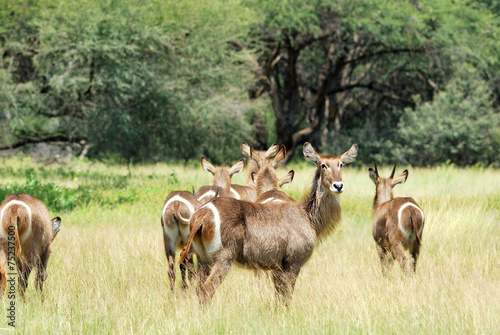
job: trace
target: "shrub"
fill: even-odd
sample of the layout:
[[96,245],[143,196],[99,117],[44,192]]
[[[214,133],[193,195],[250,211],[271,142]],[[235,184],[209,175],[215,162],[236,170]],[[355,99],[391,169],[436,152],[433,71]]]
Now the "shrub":
[[398,134],[406,160],[413,165],[432,165],[438,163],[449,162],[460,166],[473,165],[479,162],[485,164],[498,166],[498,149],[500,145],[500,114],[494,110],[490,91],[482,80],[469,70],[450,82],[445,91],[439,93],[432,102],[422,104],[414,110],[407,108],[398,125],[399,130]]
[[0,199],[5,199],[5,197],[11,194],[23,193],[27,193],[43,201],[50,210],[57,213],[64,211],[71,210],[80,205],[90,203],[92,190],[80,187],[76,189],[71,189],[63,188],[54,183],[42,184],[38,179],[35,173],[31,168],[26,173],[27,182],[23,185],[16,183],[11,183],[3,185],[0,189]]

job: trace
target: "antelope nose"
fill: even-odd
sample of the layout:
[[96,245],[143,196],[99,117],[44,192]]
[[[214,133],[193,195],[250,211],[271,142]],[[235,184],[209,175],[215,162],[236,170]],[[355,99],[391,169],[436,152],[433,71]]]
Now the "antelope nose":
[[341,182],[334,182],[331,188],[331,191],[341,193],[343,192],[343,183]]

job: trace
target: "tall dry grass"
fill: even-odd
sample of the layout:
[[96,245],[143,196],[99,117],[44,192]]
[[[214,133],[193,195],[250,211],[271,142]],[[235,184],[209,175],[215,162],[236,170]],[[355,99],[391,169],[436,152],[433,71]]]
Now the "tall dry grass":
[[[135,334],[196,333],[341,333],[465,333],[500,334],[500,171],[491,169],[442,167],[427,169],[411,168],[407,183],[395,187],[395,196],[413,196],[427,214],[423,236],[423,245],[416,275],[411,278],[403,277],[397,262],[385,279],[382,275],[371,231],[372,203],[375,189],[365,168],[345,167],[343,177],[346,189],[341,198],[344,219],[338,230],[321,243],[299,276],[290,309],[284,309],[276,304],[272,284],[267,276],[255,277],[252,272],[234,266],[210,305],[203,307],[198,304],[194,289],[181,290],[178,279],[175,292],[170,292],[159,217],[164,200],[169,191],[210,183],[210,175],[196,166],[168,166],[164,164],[132,167],[130,175],[126,167],[76,162],[73,166],[61,168],[80,172],[64,178],[58,166],[44,167],[43,181],[74,187],[78,185],[94,186],[94,198],[89,204],[65,213],[50,213],[62,216],[64,226],[54,242],[43,297],[35,291],[31,277],[26,300],[17,305],[17,331],[30,334],[53,333],[131,333]],[[302,165],[295,168],[297,174],[294,182],[283,189],[298,200],[310,183],[313,166]],[[17,180],[23,169],[30,168],[38,173],[41,166],[24,161],[24,167],[14,168],[2,176],[0,183]],[[236,175],[236,181],[243,184],[247,175]],[[390,167],[380,169],[382,175],[389,175]],[[18,164],[15,160],[5,160],[3,165]],[[123,183],[113,181],[116,176],[127,180]],[[120,199],[124,201],[99,201],[99,199]],[[284,175],[288,169],[280,169],[278,175]],[[8,328],[3,317],[0,327]],[[7,299],[0,304],[5,312]]]

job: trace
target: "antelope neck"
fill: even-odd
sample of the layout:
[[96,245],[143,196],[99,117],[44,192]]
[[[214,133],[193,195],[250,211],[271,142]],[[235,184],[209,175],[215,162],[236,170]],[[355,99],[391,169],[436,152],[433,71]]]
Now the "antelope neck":
[[376,194],[374,200],[374,209],[378,208],[380,205],[393,199],[393,196],[392,189],[389,185],[381,184],[379,183],[376,188]]

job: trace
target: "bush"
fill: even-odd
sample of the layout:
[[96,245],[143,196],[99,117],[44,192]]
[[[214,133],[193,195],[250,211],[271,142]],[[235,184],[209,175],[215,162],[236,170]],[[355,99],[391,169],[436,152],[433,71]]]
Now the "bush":
[[64,211],[71,210],[80,205],[89,203],[91,199],[91,190],[82,188],[70,189],[63,188],[54,183],[42,184],[37,178],[35,172],[30,168],[26,173],[27,180],[25,184],[21,185],[17,183],[11,183],[3,185],[0,189],[0,199],[5,199],[9,194],[27,193],[39,199],[44,202],[50,211],[57,213]]
[[498,149],[500,145],[500,114],[494,110],[490,91],[485,84],[476,74],[465,70],[461,75],[450,82],[445,91],[438,94],[432,102],[422,104],[414,110],[407,108],[398,125],[400,141],[403,147],[403,153],[406,159],[410,164],[424,166],[447,162],[460,166],[473,165],[479,162],[488,165],[499,166],[498,157]]

